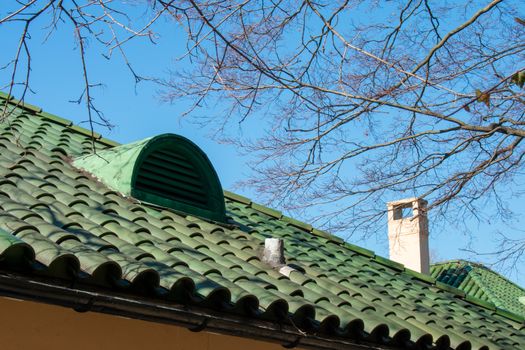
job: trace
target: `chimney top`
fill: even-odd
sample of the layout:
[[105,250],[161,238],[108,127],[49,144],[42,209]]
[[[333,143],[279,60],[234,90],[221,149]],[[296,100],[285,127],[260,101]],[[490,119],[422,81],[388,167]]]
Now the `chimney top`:
[[421,205],[425,207],[428,203],[425,199],[416,197],[409,197],[411,198],[407,198],[389,202],[387,204],[388,208],[392,207],[405,204],[411,204],[415,203]]

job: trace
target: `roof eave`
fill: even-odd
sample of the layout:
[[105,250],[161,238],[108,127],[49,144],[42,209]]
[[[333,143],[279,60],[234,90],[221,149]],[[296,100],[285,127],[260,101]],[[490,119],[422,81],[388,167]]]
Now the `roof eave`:
[[141,297],[131,296],[79,287],[71,287],[57,283],[52,284],[36,278],[0,271],[0,296],[8,297],[31,301],[39,302],[71,308],[79,312],[85,312],[89,311],[115,315],[159,323],[171,324],[187,328],[193,331],[207,331],[276,343],[280,344],[287,348],[299,347],[307,349],[347,349],[351,350],[384,349],[376,345],[357,343],[339,337],[329,338],[316,335],[306,335],[294,327],[267,321],[255,320],[185,305],[164,302]]

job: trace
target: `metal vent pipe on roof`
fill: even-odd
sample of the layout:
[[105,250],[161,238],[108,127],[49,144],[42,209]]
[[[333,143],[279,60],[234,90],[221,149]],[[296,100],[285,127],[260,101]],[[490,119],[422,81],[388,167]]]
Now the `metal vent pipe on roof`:
[[284,243],[283,239],[277,238],[266,238],[265,243],[264,250],[262,256],[262,261],[278,271],[280,273],[285,276],[289,277],[292,272],[299,272],[294,268],[286,264],[286,260],[284,254]]
[[273,267],[278,267],[284,265],[286,262],[284,255],[284,243],[282,239],[278,238],[265,238],[265,244],[262,259],[262,261]]

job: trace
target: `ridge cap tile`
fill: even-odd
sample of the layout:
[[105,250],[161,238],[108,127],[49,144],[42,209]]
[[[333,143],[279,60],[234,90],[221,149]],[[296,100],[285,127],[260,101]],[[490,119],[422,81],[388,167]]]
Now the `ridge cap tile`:
[[467,294],[464,299],[469,302],[485,308],[486,309],[494,311],[496,310],[496,306],[491,302],[480,299],[468,294]]
[[244,204],[250,205],[252,202],[249,198],[243,196],[229,191],[227,190],[223,190],[224,194],[225,197],[227,198],[241,203]]
[[283,214],[279,211],[260,204],[256,203],[252,201],[249,206],[253,209],[275,218],[279,219],[283,217]]
[[340,245],[344,245],[345,241],[345,240],[335,235],[323,230],[312,227],[311,231],[309,233],[313,234],[313,235],[321,237],[326,239],[330,243],[335,243]]
[[398,271],[403,271],[406,269],[405,268],[404,264],[400,263],[378,255],[374,255],[373,259],[380,264],[394,269]]
[[0,97],[5,100],[10,104],[13,105],[14,103],[15,107],[18,107],[23,108],[33,113],[40,113],[42,110],[42,108],[36,106],[15,98],[11,93],[11,95],[1,92],[1,93]]
[[65,119],[50,113],[42,111],[42,112],[36,114],[42,118],[55,122],[61,125],[68,126],[72,126],[73,124],[74,123],[70,120]]
[[505,309],[496,307],[496,313],[501,316],[511,319],[517,322],[525,322],[525,317],[522,316],[514,313]]
[[280,219],[290,224],[295,227],[302,229],[308,232],[311,232],[313,228],[312,225],[305,223],[301,221],[285,215],[283,215]]
[[371,250],[352,244],[353,243],[344,242],[344,247],[355,252],[365,256],[368,257],[372,258],[376,256],[375,252]]
[[424,274],[411,269],[405,266],[404,271],[404,272],[413,277],[420,280],[430,284],[435,284],[437,280],[429,274]]
[[441,289],[449,292],[457,296],[464,298],[466,295],[466,293],[460,289],[453,287],[445,283],[439,281],[435,281],[435,286]]
[[69,129],[73,130],[86,136],[92,137],[96,140],[100,139],[102,136],[98,133],[82,127],[78,125],[74,124],[70,126],[69,125]]
[[9,94],[2,91],[0,91],[0,98],[6,100],[10,100],[14,98],[13,95],[9,95]]

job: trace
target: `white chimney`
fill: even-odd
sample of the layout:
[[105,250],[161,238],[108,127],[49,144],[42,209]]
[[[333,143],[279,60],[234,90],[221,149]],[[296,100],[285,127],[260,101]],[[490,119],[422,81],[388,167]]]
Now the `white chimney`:
[[390,259],[403,264],[408,268],[425,274],[429,274],[428,222],[426,210],[427,200],[416,198],[409,198],[401,200],[387,203],[388,211],[388,231]]

